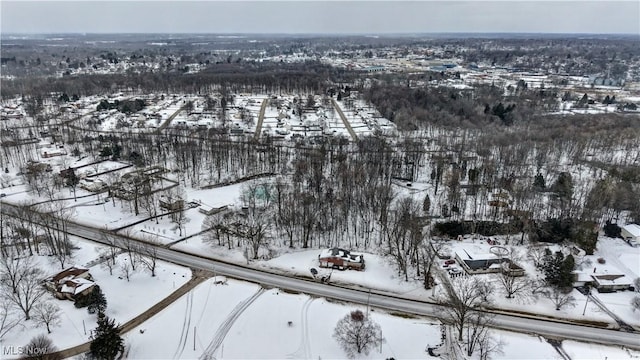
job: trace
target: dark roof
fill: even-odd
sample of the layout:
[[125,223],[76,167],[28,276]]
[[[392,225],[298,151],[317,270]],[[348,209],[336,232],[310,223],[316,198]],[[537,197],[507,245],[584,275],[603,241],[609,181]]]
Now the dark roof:
[[90,270],[85,268],[75,267],[76,266],[66,269],[59,273],[55,275],[51,278],[54,282],[57,282],[67,277],[74,277],[82,274]]

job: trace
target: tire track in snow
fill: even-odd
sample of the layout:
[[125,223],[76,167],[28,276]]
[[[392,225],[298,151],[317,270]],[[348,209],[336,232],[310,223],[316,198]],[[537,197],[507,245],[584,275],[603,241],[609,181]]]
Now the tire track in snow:
[[309,338],[308,314],[308,310],[314,298],[309,298],[303,305],[301,312],[301,331],[302,331],[300,344],[297,350],[293,353],[287,355],[287,358],[292,359],[311,359],[311,350]]
[[202,320],[203,316],[206,311],[207,306],[210,295],[211,289],[213,284],[214,283],[210,282],[207,294],[204,305],[202,309],[202,311],[199,317],[198,324],[197,322],[196,326],[199,326]]
[[227,334],[235,322],[239,317],[259,296],[265,292],[265,288],[260,288],[255,294],[241,302],[234,308],[217,330],[212,340],[207,347],[204,352],[199,358],[201,360],[208,360],[215,359],[214,355],[222,343]]
[[184,351],[188,337],[190,327],[192,310],[193,306],[193,291],[190,291],[187,296],[187,303],[185,309],[185,315],[183,320],[183,324],[180,338],[178,346],[173,356],[173,359],[179,359],[182,355]]

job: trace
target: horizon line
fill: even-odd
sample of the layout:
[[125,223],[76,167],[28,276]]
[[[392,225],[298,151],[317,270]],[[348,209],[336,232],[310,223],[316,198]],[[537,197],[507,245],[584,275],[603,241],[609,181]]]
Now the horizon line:
[[0,31],[0,36],[11,35],[80,35],[84,36],[91,35],[188,35],[287,35],[352,35],[375,36],[404,35],[458,34],[479,34],[490,35],[499,34],[542,35],[613,35],[640,36],[640,33],[618,32],[561,32],[513,31],[435,31],[413,32],[201,32],[197,31],[193,32],[184,31],[170,32],[156,32],[152,31],[142,32],[83,32],[79,31],[75,32],[10,32]]

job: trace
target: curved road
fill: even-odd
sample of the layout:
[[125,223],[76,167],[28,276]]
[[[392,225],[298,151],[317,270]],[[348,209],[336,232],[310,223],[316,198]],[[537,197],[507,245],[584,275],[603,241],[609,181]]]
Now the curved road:
[[[207,271],[215,270],[215,273],[262,284],[265,287],[273,287],[291,290],[322,297],[332,298],[355,303],[366,304],[388,310],[439,318],[443,313],[443,306],[432,303],[401,298],[387,294],[371,292],[333,285],[328,285],[304,279],[290,277],[235,265],[163,247],[158,247],[158,258],[178,264]],[[636,333],[585,326],[566,322],[554,321],[496,313],[492,325],[496,328],[524,333],[530,333],[558,339],[566,339],[610,345],[618,345],[640,350],[640,336]],[[75,223],[69,223],[67,229],[70,234],[98,242],[105,243],[113,241],[117,244],[124,245],[125,237]],[[3,202],[1,211],[12,215],[14,207]]]

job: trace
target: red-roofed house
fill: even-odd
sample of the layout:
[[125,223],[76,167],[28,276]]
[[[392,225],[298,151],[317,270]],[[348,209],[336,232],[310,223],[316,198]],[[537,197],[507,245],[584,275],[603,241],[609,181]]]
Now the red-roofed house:
[[74,300],[79,295],[85,295],[92,291],[93,287],[97,285],[92,279],[92,277],[87,268],[77,266],[73,266],[58,273],[46,279],[45,280],[45,286],[59,299],[65,299]]

